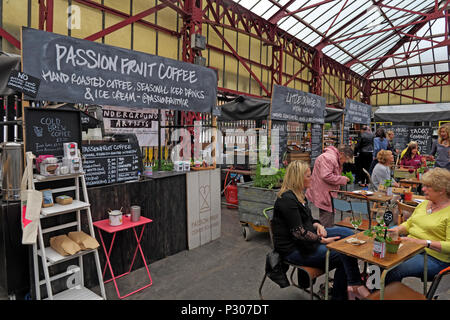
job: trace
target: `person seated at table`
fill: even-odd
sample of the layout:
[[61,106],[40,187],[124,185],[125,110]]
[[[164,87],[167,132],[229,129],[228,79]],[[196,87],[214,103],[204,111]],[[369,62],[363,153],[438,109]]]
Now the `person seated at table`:
[[407,149],[405,153],[400,162],[401,167],[409,167],[415,170],[419,168],[423,165],[423,161],[422,157],[418,154],[418,146],[417,142],[413,141],[411,141],[408,145]]
[[446,123],[438,129],[438,139],[433,144],[431,152],[432,159],[436,161],[436,167],[446,168],[446,169],[450,170],[450,123]]
[[[426,251],[428,255],[427,266],[427,278],[430,282],[440,270],[450,266],[450,171],[442,168],[434,168],[425,173],[422,178],[423,186],[423,191],[427,199],[418,205],[408,220],[398,226],[391,229],[392,231],[397,232],[400,236],[406,235],[408,236],[399,238],[404,242],[410,241],[426,246]],[[386,284],[395,281],[400,281],[406,277],[423,277],[424,267],[423,253],[411,258],[387,273]]]
[[393,179],[391,179],[391,172],[390,167],[392,166],[394,159],[392,152],[388,150],[380,150],[377,155],[378,162],[375,166],[372,173],[371,178],[375,189],[378,189],[379,186],[385,183],[386,180],[390,180],[392,185],[397,188],[400,185]]
[[[284,259],[291,263],[318,268],[325,269],[326,245],[341,238],[344,238],[353,234],[352,229],[341,227],[325,228],[319,221],[313,218],[305,196],[305,190],[311,186],[311,171],[308,164],[300,160],[295,160],[288,165],[285,176],[274,206],[272,225],[274,248]],[[336,268],[332,293],[333,299],[345,300],[357,297],[362,298],[367,297],[369,291],[362,283],[357,260],[334,251],[330,252],[330,270]]]

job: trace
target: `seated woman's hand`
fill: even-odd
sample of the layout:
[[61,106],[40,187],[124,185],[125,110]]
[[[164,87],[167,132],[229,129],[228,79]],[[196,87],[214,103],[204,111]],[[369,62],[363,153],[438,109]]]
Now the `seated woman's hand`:
[[318,235],[322,237],[327,237],[327,232],[325,228],[325,227],[320,224],[316,223],[318,224],[315,224],[316,230]]
[[338,240],[340,239],[340,236],[336,236],[334,237],[327,237],[329,238],[324,237],[321,239],[321,243],[323,244],[327,244]]
[[416,243],[420,245],[423,245],[425,241],[423,240],[410,237],[400,237],[400,240],[405,242],[411,242]]

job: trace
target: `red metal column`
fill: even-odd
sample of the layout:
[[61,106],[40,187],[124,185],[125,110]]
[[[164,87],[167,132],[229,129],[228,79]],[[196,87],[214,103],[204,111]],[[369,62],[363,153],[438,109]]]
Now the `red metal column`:
[[193,34],[202,34],[202,0],[184,0],[183,3],[184,10],[187,14],[183,20],[182,35],[182,57],[183,61],[193,63],[195,56],[201,56],[201,50],[197,50],[191,47],[191,38]]
[[54,0],[39,0],[39,29],[51,32],[53,31],[53,18]]
[[313,93],[320,96],[322,95],[322,77],[323,73],[322,68],[322,64],[323,54],[321,50],[318,50],[314,55],[312,65],[312,72],[311,89],[311,93]]

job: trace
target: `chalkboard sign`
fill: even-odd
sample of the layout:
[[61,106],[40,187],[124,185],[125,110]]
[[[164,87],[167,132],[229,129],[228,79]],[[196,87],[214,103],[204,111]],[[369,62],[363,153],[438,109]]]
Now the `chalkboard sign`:
[[23,71],[41,80],[41,87],[35,99],[43,100],[105,105],[173,109],[184,111],[205,112],[211,112],[216,103],[217,95],[217,76],[214,70],[201,66],[144,53],[106,45],[99,43],[23,27],[22,32],[22,41]]
[[395,149],[402,150],[408,146],[406,145],[410,142],[409,135],[409,126],[396,125],[394,126],[386,127],[386,130],[392,130],[394,133],[393,145]]
[[344,113],[345,115],[344,122],[349,124],[352,123],[365,124],[369,125],[371,121],[371,106],[366,104],[349,99],[346,99],[346,103]]
[[418,144],[418,149],[421,154],[428,154],[431,152],[432,142],[432,138],[433,128],[431,127],[410,127],[409,130],[409,137],[410,141],[416,141]]
[[85,173],[86,186],[94,186],[138,180],[141,169],[141,156],[139,147],[136,142],[110,142],[112,143],[92,144],[83,144],[81,150],[83,157],[83,169]]
[[81,144],[81,124],[80,111],[52,109],[34,108],[24,108],[25,116],[25,141],[26,151],[31,151],[35,156],[44,155],[64,156],[63,143],[70,142],[77,142],[79,147]]
[[274,120],[276,121],[272,121],[272,140],[274,137],[274,133],[273,129],[274,129],[278,130],[279,142],[279,163],[281,164],[283,159],[282,158],[285,154],[287,151],[287,125],[286,121],[278,121]]
[[346,145],[350,144],[349,143],[349,139],[350,139],[349,137],[350,127],[348,123],[344,122],[343,133],[343,143],[341,144]]
[[292,121],[306,123],[318,123],[323,124],[325,116],[325,98],[317,95],[290,88],[284,86],[274,85],[273,88],[271,104],[271,116],[272,120],[277,120]]
[[311,133],[311,164],[313,167],[316,158],[322,153],[322,138],[323,140],[322,133],[322,125],[318,124],[312,124]]
[[12,70],[10,76],[8,80],[7,87],[12,89],[23,93],[28,96],[35,98],[37,94],[39,87],[40,81],[39,79],[18,71]]

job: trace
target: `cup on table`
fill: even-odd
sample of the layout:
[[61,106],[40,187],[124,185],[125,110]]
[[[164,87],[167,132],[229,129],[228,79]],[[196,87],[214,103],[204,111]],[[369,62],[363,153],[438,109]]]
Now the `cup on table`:
[[412,201],[412,192],[405,192],[404,195],[404,200],[407,201]]
[[390,229],[388,231],[388,236],[394,241],[398,240],[398,235],[399,237],[398,231]]

